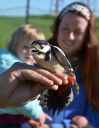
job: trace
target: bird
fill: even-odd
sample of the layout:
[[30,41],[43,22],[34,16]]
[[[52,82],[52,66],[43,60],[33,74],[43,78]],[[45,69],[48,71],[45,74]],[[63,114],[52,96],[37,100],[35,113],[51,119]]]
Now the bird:
[[41,104],[50,111],[51,109],[52,111],[52,115],[54,115],[57,110],[57,115],[62,111],[64,107],[68,107],[69,104],[73,101],[74,97],[72,87],[73,86],[75,90],[76,94],[79,94],[79,86],[77,82],[76,77],[74,73],[74,71],[71,65],[64,52],[59,47],[52,45],[51,45],[45,40],[36,40],[32,42],[31,47],[31,53],[36,62],[40,67],[49,71],[53,73],[63,73],[68,76],[68,82],[67,84],[63,84],[57,88],[59,89],[57,90],[47,89],[41,94],[40,95],[38,99],[40,100],[40,104]]

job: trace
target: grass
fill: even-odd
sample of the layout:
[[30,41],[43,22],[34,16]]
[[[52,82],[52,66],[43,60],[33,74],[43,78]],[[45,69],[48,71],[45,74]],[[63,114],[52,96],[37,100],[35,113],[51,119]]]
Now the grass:
[[[19,17],[0,17],[0,47],[3,48],[4,48],[9,41],[13,32],[14,32],[16,28],[17,28],[21,25],[25,23],[25,18]],[[53,18],[47,18],[46,16],[40,17],[42,16],[33,16],[35,17],[30,17],[29,19],[29,23],[33,24],[34,25],[39,26],[44,33],[46,37],[47,40],[51,35],[50,28],[53,21]]]
[[[6,47],[6,45],[9,41],[11,37],[11,35],[15,30],[17,28],[21,25],[25,23],[25,18],[19,17],[0,17],[0,47],[2,48]],[[46,37],[47,40],[50,36],[51,38],[51,33],[50,29],[53,22],[53,17],[47,16],[33,16],[29,18],[29,23],[31,23],[31,24],[39,26],[44,33]],[[97,34],[99,38],[99,17],[96,22],[97,28],[98,28],[97,30]]]
[[4,17],[0,17],[0,47],[5,47],[6,43],[10,40],[11,35],[15,29],[19,26],[20,26],[20,23],[21,25],[24,21],[24,19],[22,18],[14,18]]

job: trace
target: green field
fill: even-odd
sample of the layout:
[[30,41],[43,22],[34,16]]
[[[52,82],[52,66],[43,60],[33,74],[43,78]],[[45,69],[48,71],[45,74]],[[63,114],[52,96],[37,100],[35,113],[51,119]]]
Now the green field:
[[[4,48],[9,41],[11,37],[11,35],[14,31],[16,28],[25,23],[25,18],[15,17],[0,17],[0,47],[3,48]],[[53,17],[45,16],[38,16],[40,17],[36,16],[31,17],[29,19],[29,23],[31,23],[31,24],[39,26],[44,33],[46,37],[47,40],[50,36],[51,38],[51,33],[50,29],[53,22]],[[96,25],[98,29],[97,30],[97,34],[99,38],[99,17],[96,22]]]

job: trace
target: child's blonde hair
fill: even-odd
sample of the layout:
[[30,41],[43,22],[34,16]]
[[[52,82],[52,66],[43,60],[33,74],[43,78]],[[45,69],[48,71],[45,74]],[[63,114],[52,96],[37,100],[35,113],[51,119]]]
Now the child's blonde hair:
[[45,40],[45,36],[43,32],[41,31],[39,27],[31,25],[32,24],[25,24],[21,26],[17,29],[16,30],[12,35],[12,38],[8,45],[8,50],[13,51],[11,52],[15,53],[16,49],[17,46],[22,42],[26,40],[33,41],[31,40],[35,41],[34,40],[42,39],[40,40]]

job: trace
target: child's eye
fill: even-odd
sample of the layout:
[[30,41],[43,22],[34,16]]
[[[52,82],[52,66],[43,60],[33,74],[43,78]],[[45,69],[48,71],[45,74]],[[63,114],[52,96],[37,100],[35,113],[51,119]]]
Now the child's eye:
[[23,49],[29,49],[29,47],[27,46],[23,46]]

